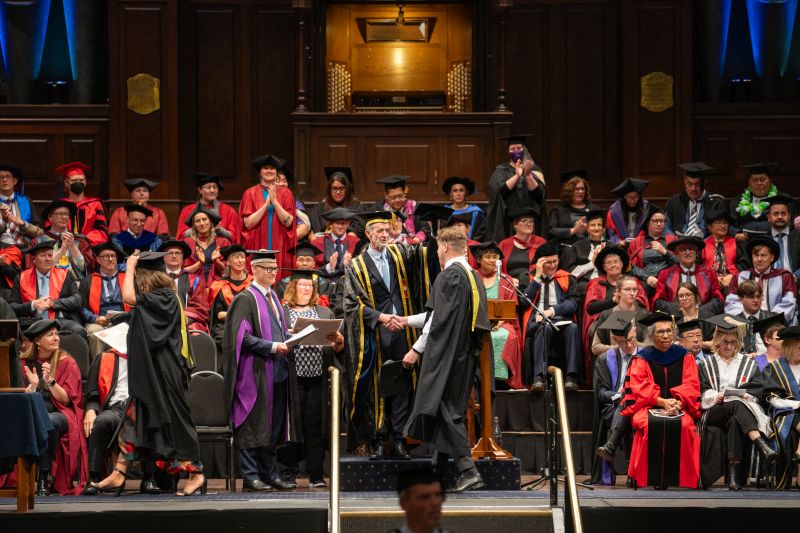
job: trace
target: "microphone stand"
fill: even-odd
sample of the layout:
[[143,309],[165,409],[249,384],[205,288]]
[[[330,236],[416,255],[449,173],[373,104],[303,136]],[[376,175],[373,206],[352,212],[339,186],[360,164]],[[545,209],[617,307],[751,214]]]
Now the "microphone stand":
[[541,316],[543,321],[552,327],[556,331],[561,331],[550,318],[545,315],[541,309],[537,306],[521,291],[518,288],[509,277],[498,268],[497,273],[501,278],[506,280],[514,289],[518,296],[532,308],[537,315]]

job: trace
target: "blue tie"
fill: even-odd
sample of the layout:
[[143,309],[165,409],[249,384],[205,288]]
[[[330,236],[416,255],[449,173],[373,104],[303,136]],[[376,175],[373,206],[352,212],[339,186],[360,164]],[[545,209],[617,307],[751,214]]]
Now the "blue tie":
[[786,233],[780,233],[776,235],[779,247],[780,253],[779,260],[777,261],[776,268],[787,268],[788,270],[789,265],[784,265],[785,249],[785,241]]
[[387,288],[390,288],[390,275],[389,270],[388,263],[385,252],[379,256],[379,268],[383,281]]
[[[39,275],[39,298],[41,298],[49,296],[49,276]],[[46,311],[41,311],[38,316],[42,319],[48,318],[48,315]]]

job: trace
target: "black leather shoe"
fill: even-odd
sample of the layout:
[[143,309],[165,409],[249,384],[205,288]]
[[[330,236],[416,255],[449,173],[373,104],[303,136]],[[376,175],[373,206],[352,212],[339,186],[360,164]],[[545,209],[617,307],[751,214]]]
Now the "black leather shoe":
[[369,455],[370,460],[379,460],[384,459],[384,447],[382,442],[379,442],[370,447],[370,457]]
[[609,462],[613,462],[614,460],[615,448],[612,443],[608,442],[602,446],[597,448],[596,455],[602,459]]
[[36,486],[36,496],[47,496],[51,495],[51,487],[49,479],[49,471],[39,475]]
[[565,381],[564,387],[565,391],[574,392],[579,390],[579,385],[575,376],[572,375],[568,375]]
[[256,492],[269,491],[273,488],[259,479],[252,481],[244,480],[243,485],[243,491],[248,492]]
[[81,493],[82,496],[94,496],[99,494],[100,492],[98,488],[90,483],[87,483]]
[[734,491],[739,491],[743,489],[739,484],[736,479],[738,467],[738,463],[728,463],[729,490]]
[[406,449],[403,441],[398,441],[393,444],[391,452],[392,457],[397,459],[406,460],[410,460],[411,458]]
[[542,375],[537,375],[532,385],[530,390],[533,392],[543,392],[545,388],[545,383],[544,379]]
[[283,490],[288,490],[295,489],[297,486],[294,481],[284,481],[278,478],[276,478],[268,481],[267,482],[268,485],[276,489]]
[[770,447],[766,441],[763,436],[759,436],[754,442],[754,444],[764,457],[767,464],[774,462],[778,455],[778,452],[774,450]]
[[162,493],[161,489],[152,477],[146,477],[141,480],[140,486],[140,493],[145,494],[157,495]]
[[460,473],[457,477],[453,486],[446,491],[448,492],[455,493],[459,493],[470,490],[475,490],[484,487],[485,485],[484,481],[477,471],[469,471]]

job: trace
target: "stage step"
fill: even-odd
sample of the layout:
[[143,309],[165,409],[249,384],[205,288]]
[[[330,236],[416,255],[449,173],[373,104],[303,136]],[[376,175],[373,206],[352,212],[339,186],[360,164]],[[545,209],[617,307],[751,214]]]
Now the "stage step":
[[[404,470],[429,466],[432,460],[428,457],[415,457],[409,460],[386,459],[382,460],[371,460],[365,457],[348,456],[340,458],[341,486],[341,492],[376,491],[394,491],[396,487],[397,473]],[[506,461],[495,461],[484,459],[476,461],[476,466],[486,484],[483,490],[495,491],[500,490],[519,490],[521,481],[521,463],[517,458]],[[456,473],[451,459],[446,483],[452,482]]]

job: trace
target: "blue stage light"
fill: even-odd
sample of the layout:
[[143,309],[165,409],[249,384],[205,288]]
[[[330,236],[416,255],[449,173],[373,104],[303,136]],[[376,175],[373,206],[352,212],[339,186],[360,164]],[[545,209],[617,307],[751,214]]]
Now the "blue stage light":
[[781,45],[781,49],[777,52],[783,55],[779,70],[781,78],[786,72],[793,33],[795,20],[797,13],[798,0],[747,0],[747,6],[753,55],[756,71],[759,77],[763,76],[765,58],[761,49],[762,41],[762,32],[766,31],[775,32],[781,29],[772,27],[768,28],[764,21],[767,14],[767,9],[780,9],[782,13],[781,22],[783,26],[784,41]]

